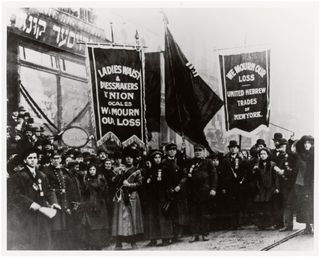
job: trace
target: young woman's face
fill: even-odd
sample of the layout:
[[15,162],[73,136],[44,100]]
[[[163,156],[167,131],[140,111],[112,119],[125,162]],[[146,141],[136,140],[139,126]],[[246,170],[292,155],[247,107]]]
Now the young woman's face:
[[248,155],[246,151],[243,151],[241,152],[244,158],[248,158]]
[[148,159],[145,163],[145,164],[147,168],[151,168],[151,166],[152,166],[150,161]]
[[73,160],[69,155],[65,160],[65,164],[68,165],[68,163],[69,163]]
[[266,160],[268,157],[268,153],[266,151],[262,150],[261,152],[260,150],[260,156],[261,160]]
[[108,161],[105,161],[105,168],[109,170],[110,169],[112,168],[112,164],[110,160],[106,160]]
[[311,146],[311,142],[307,141],[304,143],[304,146],[305,150],[309,151],[312,145]]
[[126,158],[125,156],[125,161],[127,165],[132,165],[133,163],[133,158],[129,156],[127,156]]
[[95,176],[96,174],[96,168],[93,166],[89,168],[89,173],[91,176]]
[[156,154],[154,157],[154,161],[156,164],[160,164],[161,162],[161,158],[160,154]]
[[211,160],[213,161],[213,164],[215,167],[219,166],[219,161],[220,160],[216,159]]

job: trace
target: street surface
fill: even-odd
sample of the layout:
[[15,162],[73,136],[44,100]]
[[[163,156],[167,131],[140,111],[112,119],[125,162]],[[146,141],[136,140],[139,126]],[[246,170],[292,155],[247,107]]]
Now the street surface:
[[[209,241],[204,242],[200,240],[199,242],[189,243],[190,237],[181,238],[181,242],[173,244],[167,246],[145,247],[148,241],[137,242],[138,250],[145,251],[149,251],[175,250],[179,251],[184,250],[204,250],[227,251],[258,251],[282,239],[299,230],[304,228],[304,224],[294,223],[294,231],[280,232],[276,230],[262,231],[258,230],[255,226],[248,226],[241,230],[231,231],[218,231],[210,233],[208,237]],[[282,245],[272,249],[275,251],[282,250],[289,251],[293,250],[313,251],[313,236],[301,235],[286,242]],[[131,250],[131,245],[123,243],[123,250]],[[103,250],[113,250],[115,245],[111,245]],[[158,244],[161,242],[158,239]]]

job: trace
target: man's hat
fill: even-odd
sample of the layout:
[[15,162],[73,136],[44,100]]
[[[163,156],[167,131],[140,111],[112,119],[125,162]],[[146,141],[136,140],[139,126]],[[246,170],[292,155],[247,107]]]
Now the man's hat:
[[18,119],[20,118],[25,119],[25,116],[22,114],[18,114],[17,119]]
[[165,148],[166,150],[167,151],[175,149],[177,149],[177,145],[174,143],[170,143],[168,144],[167,144]]
[[199,144],[195,144],[197,145],[194,145],[194,151],[198,150],[202,150],[201,151],[205,149],[203,145]]
[[83,153],[79,151],[75,151],[74,154],[74,158],[79,158],[83,157]]
[[114,159],[118,159],[122,157],[122,152],[118,150],[119,151],[115,151],[113,155],[113,157]]
[[163,152],[160,150],[156,149],[154,150],[150,153],[150,157],[152,157],[152,159],[155,155],[159,154],[162,158],[163,155]]
[[31,116],[29,112],[25,112],[23,115],[25,116],[23,117],[27,117],[31,118]]
[[271,153],[269,148],[265,147],[264,147],[260,149],[259,149],[258,153],[260,154],[261,151],[266,151],[269,157]]
[[39,150],[37,148],[33,147],[28,147],[28,148],[24,150],[21,156],[24,160],[27,156],[28,156],[33,153],[36,153],[38,156]]
[[287,145],[288,143],[288,141],[284,138],[282,138],[277,141],[279,141],[279,145]]
[[19,106],[18,109],[18,111],[26,111],[24,107],[23,106]]
[[265,143],[264,139],[258,139],[256,142],[256,146],[260,145],[264,145],[262,146],[266,147],[266,143]]
[[234,147],[238,147],[239,149],[239,146],[237,142],[238,141],[232,140],[229,142],[228,148]]
[[98,148],[97,155],[98,155],[103,152],[106,153],[108,152],[102,148],[100,148],[99,150]]
[[271,140],[278,141],[283,138],[283,137],[282,133],[274,133],[274,138]]
[[62,157],[63,153],[63,151],[61,150],[54,150],[53,153],[52,157],[53,156],[58,155]]
[[32,126],[28,125],[27,124],[24,128],[24,134],[27,130],[28,131],[34,132],[34,128]]
[[130,147],[126,147],[125,149],[124,147],[123,154],[124,159],[126,157],[130,157],[134,158],[137,157],[138,153],[137,154],[137,150],[133,149]]

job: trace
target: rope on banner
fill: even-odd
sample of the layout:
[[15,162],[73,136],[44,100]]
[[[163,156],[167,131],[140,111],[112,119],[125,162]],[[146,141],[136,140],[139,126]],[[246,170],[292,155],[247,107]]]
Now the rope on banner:
[[45,120],[54,128],[59,132],[60,132],[60,131],[53,122],[50,121],[50,120],[41,109],[30,95],[27,91],[22,84],[20,80],[19,79],[19,83],[20,87],[24,92],[29,99]]
[[[26,95],[24,91],[20,88],[20,91],[23,96],[33,111],[39,119],[42,119],[41,115],[40,115],[36,109],[30,101],[30,100]],[[48,124],[44,122],[43,124],[50,132],[54,133],[54,132]]]
[[272,123],[270,122],[269,124],[275,127],[277,127],[289,132],[293,133],[294,136],[295,132],[293,131],[280,126]]
[[63,130],[66,130],[68,128],[75,122],[83,116],[87,110],[89,106],[89,102],[87,102],[87,103],[83,109],[77,114],[75,118],[73,118],[73,120],[67,124]]
[[20,91],[22,95],[29,105],[33,111],[39,119],[42,119],[41,115],[40,115],[29,99],[21,88],[20,87]]
[[132,48],[138,49],[141,48],[148,48],[147,46],[141,45],[130,45],[114,43],[103,43],[93,42],[89,42],[77,41],[76,44],[83,44],[91,46],[108,46],[115,47]]

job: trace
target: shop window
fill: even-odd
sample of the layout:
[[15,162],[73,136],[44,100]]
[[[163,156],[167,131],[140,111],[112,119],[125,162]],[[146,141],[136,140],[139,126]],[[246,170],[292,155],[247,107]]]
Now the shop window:
[[[20,78],[23,85],[33,99],[46,115],[53,123],[57,125],[57,80],[56,75],[46,72],[22,66],[21,65],[20,72]],[[32,115],[36,123],[43,123],[43,120],[37,119],[31,108],[25,100],[23,96],[21,96],[21,103]]]
[[56,62],[56,57],[51,55],[47,54],[37,51],[31,49],[26,47],[20,46],[19,47],[19,55],[20,59],[28,62],[36,64],[42,66],[50,68],[57,69]]
[[86,69],[85,65],[84,65],[74,62],[64,59],[61,58],[60,61],[60,66],[62,71],[66,73],[84,78],[86,78]]
[[[88,88],[87,83],[82,82],[62,77],[61,76],[61,81],[62,103],[62,129],[66,126],[76,117],[87,104],[89,99],[88,98]],[[89,132],[89,113],[88,111],[77,120],[73,125],[77,125]]]

